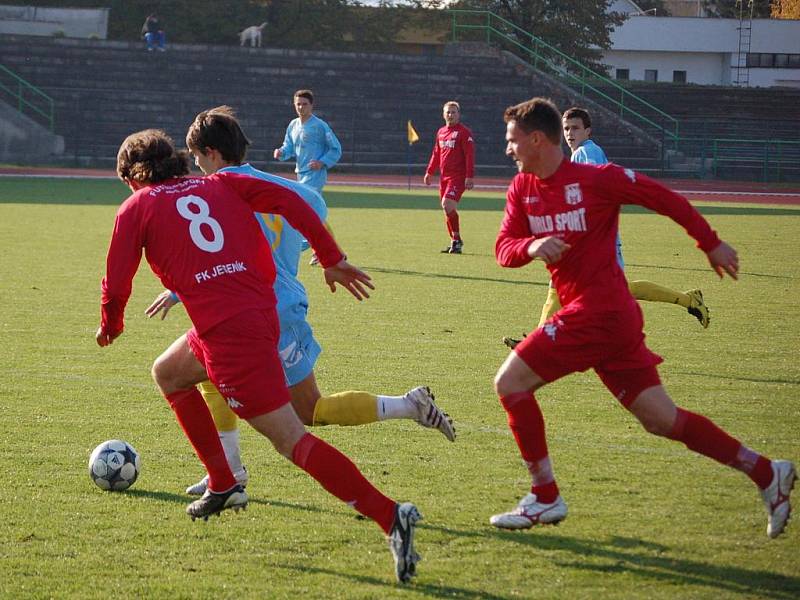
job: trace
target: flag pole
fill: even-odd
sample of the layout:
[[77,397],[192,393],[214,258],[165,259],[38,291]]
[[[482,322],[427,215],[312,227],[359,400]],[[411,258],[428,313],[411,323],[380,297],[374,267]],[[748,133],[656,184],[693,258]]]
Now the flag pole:
[[407,170],[408,190],[411,191],[411,143],[407,143]]

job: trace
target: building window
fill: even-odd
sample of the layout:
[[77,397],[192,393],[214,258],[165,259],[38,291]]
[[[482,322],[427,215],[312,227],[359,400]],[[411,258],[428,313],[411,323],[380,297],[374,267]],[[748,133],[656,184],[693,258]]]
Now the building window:
[[788,68],[800,68],[800,54],[789,54],[788,57]]
[[684,70],[673,70],[673,83],[686,83],[687,79],[687,72]]
[[645,69],[644,80],[648,82],[658,82],[658,71],[655,69]]
[[630,76],[629,69],[625,69],[617,68],[616,71],[616,79],[619,80],[629,80]]
[[800,54],[790,54],[782,53],[778,54],[768,53],[748,53],[746,59],[746,65],[750,68],[785,68],[796,69],[800,68]]
[[777,68],[787,68],[789,61],[789,54],[775,54],[774,66]]
[[761,53],[759,60],[759,67],[766,68],[770,68],[774,66],[774,54],[765,53]]

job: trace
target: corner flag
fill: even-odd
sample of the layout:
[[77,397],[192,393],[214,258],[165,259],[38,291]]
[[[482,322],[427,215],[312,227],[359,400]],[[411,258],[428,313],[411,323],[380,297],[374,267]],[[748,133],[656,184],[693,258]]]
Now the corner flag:
[[419,141],[419,136],[417,132],[414,128],[410,118],[407,123],[407,132],[408,144],[410,145]]

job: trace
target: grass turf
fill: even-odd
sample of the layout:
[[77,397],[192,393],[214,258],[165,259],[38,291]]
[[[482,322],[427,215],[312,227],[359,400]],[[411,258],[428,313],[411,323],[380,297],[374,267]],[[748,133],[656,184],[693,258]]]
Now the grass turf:
[[[608,598],[794,598],[800,595],[800,546],[796,522],[778,541],[767,540],[763,508],[754,486],[742,475],[641,430],[591,374],[574,375],[537,393],[548,425],[550,452],[571,515],[560,527],[507,533],[488,527],[488,515],[512,507],[529,482],[492,389],[492,377],[507,353],[499,338],[528,331],[537,320],[548,277],[540,264],[517,270],[499,269],[493,258],[494,237],[501,218],[501,194],[468,194],[461,206],[465,255],[438,254],[447,242],[433,190],[424,193],[339,188],[326,191],[334,231],[352,260],[372,273],[378,290],[361,305],[344,293],[329,294],[317,268],[300,269],[311,299],[310,319],[324,350],[316,371],[323,393],[358,388],[394,394],[427,383],[456,421],[459,438],[452,445],[436,432],[402,420],[354,428],[328,427],[314,431],[352,457],[370,479],[395,499],[416,501],[425,517],[416,541],[424,558],[414,583],[401,589],[393,581],[390,555],[377,526],[357,518],[248,429],[243,429],[243,454],[251,475],[249,511],[194,524],[185,516],[183,487],[202,476],[201,468],[148,374],[153,358],[189,326],[183,311],[175,309],[165,322],[146,320],[142,311],[162,288],[144,266],[136,279],[124,335],[109,349],[95,346],[100,278],[116,206],[127,191],[114,180],[0,179],[0,356],[6,377],[0,393],[0,540],[0,597],[128,597],[525,598],[601,597]],[[718,281],[685,233],[665,219],[639,210],[624,213],[621,225],[629,276],[683,289],[701,287],[711,308],[712,326],[706,331],[679,306],[644,305],[649,346],[667,359],[660,371],[665,384],[681,406],[704,413],[752,447],[775,457],[798,459],[799,344],[800,209],[713,204],[699,207],[726,239],[740,250],[743,272],[740,282]],[[85,463],[93,446],[108,438],[127,439],[142,454],[143,470],[133,489],[123,493],[103,493],[89,481]]]

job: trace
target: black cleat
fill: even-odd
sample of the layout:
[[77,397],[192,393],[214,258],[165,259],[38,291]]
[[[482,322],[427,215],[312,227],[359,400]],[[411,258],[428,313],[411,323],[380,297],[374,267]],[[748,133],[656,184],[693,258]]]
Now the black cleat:
[[416,575],[416,563],[420,561],[422,557],[414,550],[414,532],[416,524],[422,517],[413,503],[404,503],[396,505],[394,522],[388,537],[389,546],[395,561],[395,571],[398,582],[406,583]]
[[463,243],[464,242],[460,239],[456,240],[453,240],[453,241],[451,245],[450,254],[462,254]]
[[505,345],[511,349],[514,349],[527,335],[523,334],[522,338],[518,339],[509,337],[502,337],[502,341]]
[[207,521],[209,516],[220,513],[224,510],[229,509],[236,511],[246,508],[248,501],[247,495],[242,485],[238,484],[226,492],[218,493],[213,492],[208,488],[202,497],[188,505],[186,511],[193,521],[199,517]]

